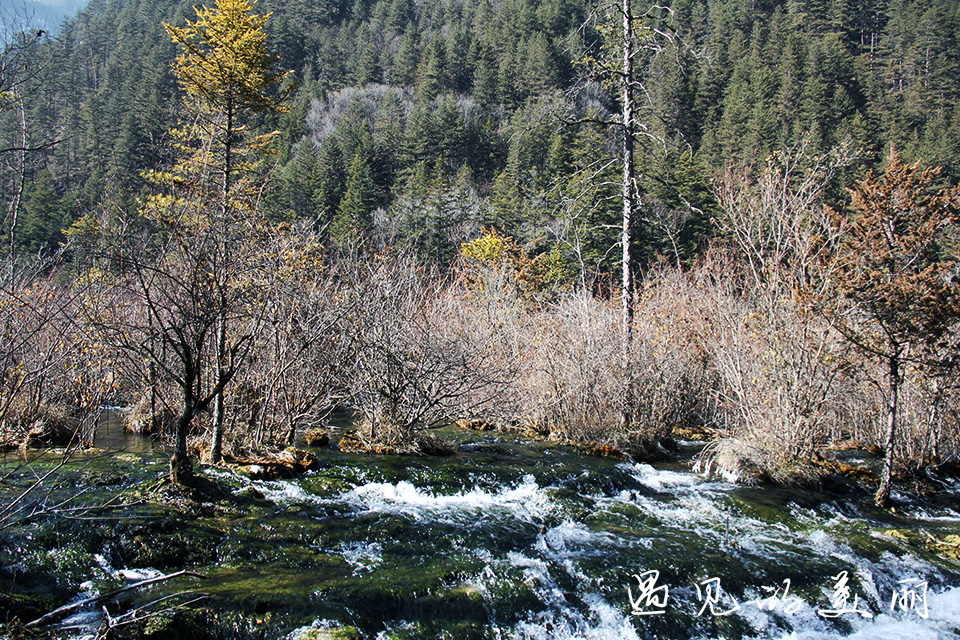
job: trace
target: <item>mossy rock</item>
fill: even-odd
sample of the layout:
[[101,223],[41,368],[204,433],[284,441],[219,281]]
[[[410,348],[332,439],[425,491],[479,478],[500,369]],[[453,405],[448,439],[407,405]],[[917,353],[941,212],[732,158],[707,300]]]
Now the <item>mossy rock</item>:
[[419,455],[436,456],[451,456],[457,454],[457,446],[454,444],[436,436],[429,434],[418,434],[415,438],[415,454]]
[[197,608],[163,612],[152,615],[141,623],[114,628],[110,636],[119,640],[214,640],[224,638],[235,640],[250,640],[267,637],[279,637],[279,630],[267,624],[265,620],[253,619],[235,611],[209,608]]
[[394,446],[377,443],[371,443],[362,438],[358,433],[352,432],[344,435],[338,443],[339,450],[343,452],[384,455],[398,455],[400,452],[398,448]]
[[0,587],[0,619],[8,622],[16,620],[23,624],[36,619],[64,603],[51,595],[39,594],[25,594],[8,592],[5,585]]
[[352,487],[349,483],[339,478],[334,478],[318,476],[306,478],[301,482],[304,489],[315,495],[322,496],[336,496],[350,491]]
[[596,457],[610,458],[616,460],[625,460],[629,457],[623,452],[611,445],[606,443],[600,443],[592,441],[575,443],[575,447],[585,455]]
[[287,637],[287,640],[360,640],[361,636],[359,632],[355,627],[349,626],[324,629],[315,629],[313,628],[297,630]]
[[951,534],[939,537],[922,530],[918,532],[909,530],[897,529],[890,529],[880,532],[884,535],[895,539],[912,547],[923,548],[941,557],[960,561],[960,535]]
[[812,465],[834,475],[872,484],[879,483],[879,477],[871,470],[866,467],[848,464],[843,462],[827,458],[817,458],[812,461]]
[[223,538],[223,533],[211,527],[193,523],[188,523],[177,517],[166,517],[161,519],[135,523],[125,530],[120,531],[113,546],[126,564],[133,566],[148,566],[163,570],[174,569],[189,565],[210,563],[215,560]]
[[328,432],[321,428],[314,428],[309,430],[303,435],[307,446],[314,447],[324,447],[330,444],[330,436]]

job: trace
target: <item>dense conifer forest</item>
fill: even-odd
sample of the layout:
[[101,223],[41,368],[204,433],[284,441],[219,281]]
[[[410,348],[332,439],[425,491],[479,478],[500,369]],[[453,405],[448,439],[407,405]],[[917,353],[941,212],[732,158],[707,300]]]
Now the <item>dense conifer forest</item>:
[[[527,241],[541,238],[541,252],[567,241],[576,228],[593,228],[578,239],[579,258],[593,273],[616,270],[607,253],[617,234],[604,234],[603,224],[617,221],[618,205],[606,198],[604,175],[616,174],[614,133],[591,123],[617,110],[615,95],[593,80],[591,66],[581,63],[601,38],[589,4],[577,0],[282,2],[261,0],[256,10],[271,13],[268,43],[297,82],[290,112],[264,124],[283,132],[278,156],[266,168],[274,185],[265,203],[272,218],[310,220],[336,234],[347,226],[371,229],[382,244],[413,247],[421,256],[446,263],[484,224]],[[662,23],[677,34],[668,55],[653,56],[642,70],[646,140],[640,149],[644,224],[638,225],[639,262],[691,257],[709,233],[712,201],[706,185],[724,166],[762,161],[769,152],[806,141],[815,154],[846,144],[864,150],[862,165],[876,166],[892,143],[905,158],[945,166],[945,179],[960,176],[960,77],[956,2],[758,2],[678,0]],[[18,194],[20,209],[14,241],[18,252],[33,254],[57,247],[67,226],[106,202],[131,202],[146,190],[142,171],[159,167],[169,152],[168,132],[181,116],[177,86],[169,65],[177,52],[161,25],[192,17],[191,3],[94,0],[56,36],[29,51],[43,70],[22,114],[4,112],[1,133],[6,142],[26,135],[32,146],[56,143],[19,164],[7,157],[1,186],[7,209]],[[592,201],[587,222],[572,211],[584,200]],[[665,229],[681,222],[676,248]],[[839,180],[850,182],[855,166]],[[2,231],[9,237],[10,215]]]
[[107,402],[135,408],[129,426],[174,440],[182,463],[192,442],[209,441],[208,459],[295,442],[335,411],[349,412],[364,435],[340,448],[443,453],[426,428],[461,420],[648,454],[684,427],[708,430],[702,466],[779,481],[820,476],[823,449],[843,440],[886,457],[877,504],[886,504],[892,473],[955,461],[958,447],[956,340],[960,293],[954,274],[960,167],[960,53],[956,2],[677,2],[631,10],[629,24],[618,24],[616,7],[568,0],[358,0],[348,3],[223,0],[206,9],[186,3],[94,0],[55,36],[31,30],[10,41],[0,62],[5,313],[7,387],[0,412],[9,446],[34,442],[61,412],[77,420]]

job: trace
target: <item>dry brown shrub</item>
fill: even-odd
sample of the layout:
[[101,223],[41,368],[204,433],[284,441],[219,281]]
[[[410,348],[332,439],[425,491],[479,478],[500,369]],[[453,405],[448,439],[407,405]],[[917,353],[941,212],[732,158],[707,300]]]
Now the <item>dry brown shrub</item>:
[[[567,296],[552,308],[540,313],[528,324],[524,365],[519,383],[523,417],[555,438],[585,441],[598,441],[636,452],[647,450],[669,436],[675,426],[711,420],[710,374],[703,349],[691,333],[693,302],[697,294],[682,274],[665,272],[649,279],[637,299],[629,363],[622,363],[620,317],[616,304],[582,293]],[[625,413],[631,417],[625,425],[623,418]],[[629,382],[631,394],[625,393]]]
[[563,439],[602,440],[618,425],[622,411],[624,373],[620,358],[619,317],[615,306],[586,294],[580,293],[562,299],[555,307],[540,313],[527,326],[522,372],[518,384],[521,415],[529,422],[555,437]]
[[[935,375],[916,367],[909,367],[905,374],[900,394],[900,405],[898,446],[895,452],[895,473],[907,476],[918,473],[929,467],[960,460],[960,371],[950,368],[939,371]],[[859,410],[859,420],[851,425],[850,438],[864,445],[883,441],[884,424],[882,419],[884,396],[882,391],[883,371],[875,362],[863,362],[855,370],[864,401]],[[874,446],[873,450],[882,455],[882,448]]]
[[387,256],[359,266],[349,285],[350,295],[357,303],[343,325],[352,349],[350,361],[340,374],[349,405],[363,417],[362,430],[367,442],[402,447],[406,441],[426,442],[422,437],[413,438],[415,432],[477,413],[485,413],[498,398],[515,374],[508,337],[482,308],[467,298],[458,283],[450,281],[404,257]]
[[810,316],[790,297],[750,296],[734,291],[722,277],[703,289],[703,316],[699,331],[717,377],[717,418],[724,435],[703,453],[701,468],[705,470],[722,468],[729,477],[747,478],[762,476],[778,481],[804,480],[817,474],[809,463],[824,444],[840,438],[862,401],[857,388],[845,375],[850,365],[844,343],[825,323]]
[[76,321],[77,302],[83,284],[60,285],[48,277],[18,273],[0,282],[0,441],[7,444],[92,444],[101,405],[114,389],[109,359]]

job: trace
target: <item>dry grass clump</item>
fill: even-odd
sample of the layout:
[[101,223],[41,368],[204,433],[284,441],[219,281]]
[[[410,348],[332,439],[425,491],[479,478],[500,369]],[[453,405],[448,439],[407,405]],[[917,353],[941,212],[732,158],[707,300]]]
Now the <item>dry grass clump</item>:
[[695,427],[714,424],[716,417],[716,402],[711,390],[716,386],[716,373],[711,369],[709,355],[697,333],[699,318],[703,311],[701,304],[702,291],[688,274],[668,270],[649,276],[638,296],[634,312],[634,338],[632,342],[630,371],[631,401],[629,406],[631,430],[619,434],[615,444],[629,449],[641,444],[659,442],[669,438],[676,427]]
[[0,440],[5,448],[32,448],[40,446],[62,446],[70,444],[77,445],[87,443],[92,434],[88,434],[85,441],[80,422],[73,414],[73,409],[65,404],[44,402],[39,404],[27,403],[18,398],[8,406],[6,418],[2,424],[2,433]]
[[388,455],[441,456],[455,455],[458,449],[455,444],[428,433],[405,430],[401,431],[395,431],[390,434],[381,434],[377,440],[370,439],[369,432],[362,428],[360,430],[344,435],[338,444],[338,448],[343,452]]

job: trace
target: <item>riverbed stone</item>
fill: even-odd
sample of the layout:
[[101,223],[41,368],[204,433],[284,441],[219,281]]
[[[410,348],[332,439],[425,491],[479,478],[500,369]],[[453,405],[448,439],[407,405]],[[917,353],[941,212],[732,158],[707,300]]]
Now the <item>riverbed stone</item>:
[[361,636],[356,628],[351,626],[346,627],[324,628],[305,628],[294,631],[291,635],[287,636],[287,640],[360,640]]

